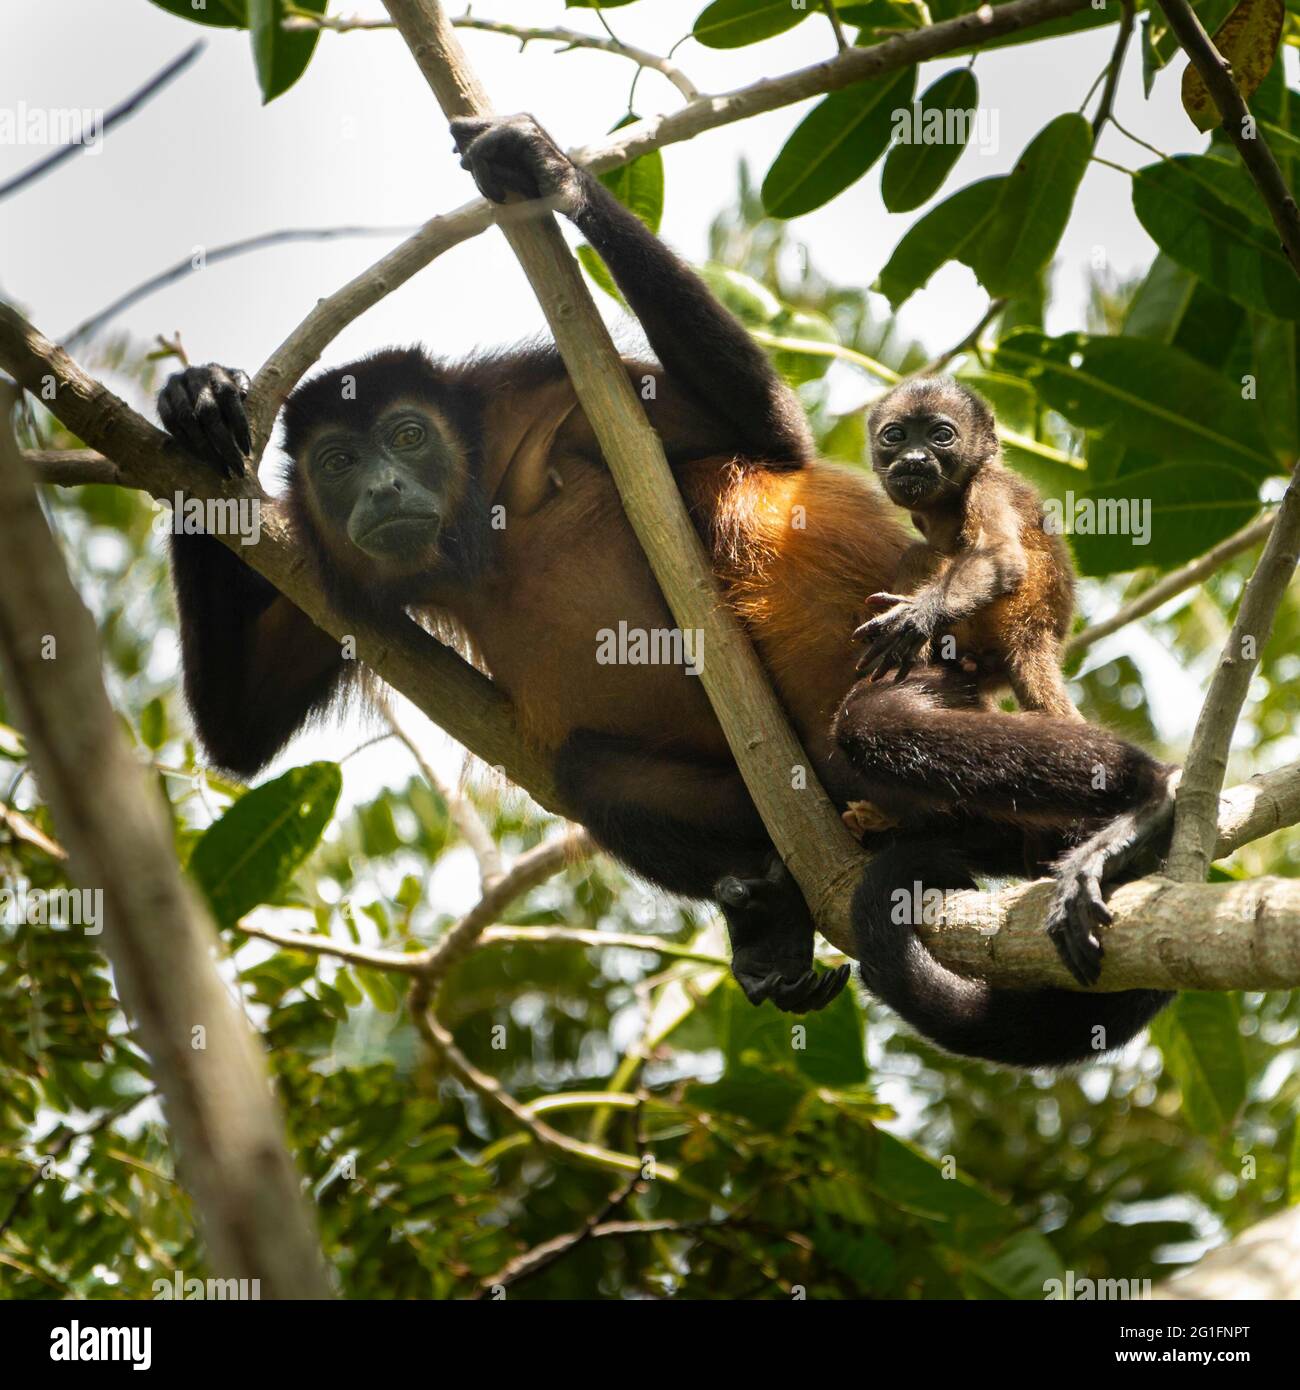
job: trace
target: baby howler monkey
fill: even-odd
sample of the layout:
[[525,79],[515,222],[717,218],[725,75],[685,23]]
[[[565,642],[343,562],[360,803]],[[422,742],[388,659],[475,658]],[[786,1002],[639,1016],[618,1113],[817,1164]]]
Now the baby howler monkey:
[[1045,528],[1041,501],[1031,485],[1002,465],[993,412],[980,397],[950,378],[932,377],[906,381],[877,403],[868,417],[873,469],[890,499],[907,510],[922,539],[904,552],[893,593],[874,593],[866,603],[877,613],[854,633],[868,645],[858,667],[869,679],[880,680],[893,670],[900,681],[916,663],[956,663],[975,673],[981,694],[990,700],[994,691],[1009,684],[1023,710],[1080,721],[1060,672],[1061,646],[1072,619],[1074,582],[1069,553],[1061,537]]

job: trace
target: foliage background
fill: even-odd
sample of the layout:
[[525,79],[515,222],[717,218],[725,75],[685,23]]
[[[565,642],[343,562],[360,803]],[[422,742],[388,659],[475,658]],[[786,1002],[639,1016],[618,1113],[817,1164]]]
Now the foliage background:
[[[316,806],[323,834],[286,848],[270,885],[224,880],[230,979],[267,1046],[331,1263],[348,1297],[468,1297],[518,1253],[597,1221],[641,1222],[638,1230],[592,1235],[510,1290],[510,1297],[901,1297],[1040,1297],[1048,1277],[1156,1278],[1300,1194],[1298,1003],[1289,995],[1183,995],[1145,1044],[1059,1079],[1014,1075],[942,1057],[848,995],[807,1024],[746,1005],[724,972],[639,951],[552,944],[486,945],[448,980],[439,1013],[469,1057],[562,1129],[656,1161],[634,1190],[618,1174],[559,1161],[498,1121],[423,1054],[392,978],[272,950],[232,925],[243,915],[399,949],[431,943],[463,907],[473,869],[439,795],[404,768],[380,789],[354,775],[379,749],[354,721],[329,744],[343,759],[344,785],[321,764],[262,795]],[[1052,244],[971,268],[1009,301],[991,329],[1000,349],[962,369],[1026,441],[1010,458],[1053,495],[1121,489],[1154,500],[1158,545],[1138,570],[1128,544],[1079,543],[1083,613],[1096,617],[1248,520],[1297,451],[1296,302],[1260,291],[1239,269],[1271,234],[1226,145],[1215,138],[1205,158],[1133,183],[1135,209],[1160,249],[1143,277],[1093,270],[1085,316],[1048,336]],[[72,931],[5,924],[0,926],[0,1284],[5,1297],[150,1296],[155,1280],[204,1273],[188,1200],[177,1186],[150,1079],[94,941]],[[862,466],[860,401],[928,356],[869,285],[834,283],[788,223],[766,215],[784,197],[777,156],[764,175],[742,167],[736,201],[715,220],[706,270],[715,288],[757,332],[783,340],[776,360],[804,395],[828,455]],[[197,773],[175,685],[175,621],[153,508],[133,493],[92,486],[46,496],[78,585],[97,616],[112,697],[174,811],[181,859],[243,791]],[[1160,720],[1156,651],[1173,655],[1192,698],[1212,667],[1253,556],[1248,555],[1077,664],[1073,688],[1085,714],[1176,760]],[[716,953],[724,943],[709,915],[650,894],[602,858],[574,866],[518,902],[505,921],[648,934]],[[1292,760],[1300,607],[1287,597],[1251,695],[1229,780]],[[898,271],[951,253],[950,223],[927,222],[966,181],[955,176],[932,192],[884,276],[899,303],[911,286]],[[471,793],[508,854],[557,832],[520,798],[479,775]],[[0,797],[54,835],[13,732],[0,726]],[[152,392],[160,368],[138,339],[99,339],[86,362]],[[0,879],[47,887],[65,882],[56,860],[0,832]],[[1295,874],[1300,838],[1293,830],[1247,848],[1216,873]],[[662,161],[651,157],[618,182],[620,194],[657,226],[666,189]],[[1035,179],[1048,223],[1073,214],[1066,121],[1054,178]],[[1291,132],[1293,99],[1277,63],[1255,102],[1278,131]],[[907,6],[842,6],[869,42]],[[50,419],[32,419],[25,442],[71,446]],[[829,203],[867,171],[821,170]],[[1229,415],[1240,427],[1226,444],[1218,427]]]

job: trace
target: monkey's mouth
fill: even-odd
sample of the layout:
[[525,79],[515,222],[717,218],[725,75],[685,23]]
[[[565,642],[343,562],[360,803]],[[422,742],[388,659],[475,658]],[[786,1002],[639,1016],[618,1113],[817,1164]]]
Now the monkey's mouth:
[[926,465],[905,465],[890,472],[886,484],[886,490],[892,499],[900,505],[911,505],[925,499],[937,490],[940,480],[934,469]]
[[431,545],[437,540],[441,527],[440,517],[434,513],[403,512],[391,515],[378,520],[356,538],[356,544],[365,551],[387,552]]

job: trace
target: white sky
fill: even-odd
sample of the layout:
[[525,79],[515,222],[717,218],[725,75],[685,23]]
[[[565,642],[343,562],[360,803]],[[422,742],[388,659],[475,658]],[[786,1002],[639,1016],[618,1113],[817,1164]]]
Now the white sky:
[[[475,190],[452,156],[443,118],[399,37],[393,33],[325,34],[302,81],[265,109],[255,86],[247,35],[185,23],[141,0],[5,0],[0,85],[5,101],[45,107],[109,108],[199,36],[209,41],[198,63],[136,116],[110,133],[100,154],[79,157],[0,206],[0,289],[26,307],[48,334],[60,335],[124,290],[201,247],[287,226],[414,223],[464,202]],[[382,253],[388,242],[353,241],[269,250],[201,273],[137,306],[118,322],[143,337],[180,328],[192,357],[254,368],[313,303]],[[503,240],[492,232],[448,254],[346,331],[327,357],[337,361],[378,344],[421,337],[448,354],[542,330],[541,316]],[[613,55],[534,44],[522,56],[511,38],[461,30],[471,61],[501,110],[530,110],[565,147],[590,142],[622,115],[634,66]],[[949,187],[1008,169],[1030,138],[1055,114],[1079,104],[1108,56],[1114,30],[980,56],[981,103],[997,113],[1000,146],[993,155],[967,150]],[[709,220],[731,197],[737,160],[745,155],[760,177],[811,102],[732,125],[667,149],[666,238],[693,260],[702,257]],[[1123,272],[1144,266],[1154,250],[1132,214],[1123,176],[1098,167],[1090,170],[1060,250],[1058,326],[1073,326],[1080,310],[1083,270],[1098,245]],[[855,187],[794,225],[827,275],[845,283],[870,283],[916,214],[889,215],[879,202],[879,166]],[[687,40],[675,57],[703,91],[721,91],[831,55],[830,27],[813,14],[795,30],[754,48],[720,53]],[[1144,102],[1136,42],[1130,52],[1118,105],[1121,119],[1163,150],[1191,149],[1202,144],[1178,106],[1178,62]],[[950,266],[904,309],[904,326],[938,349],[976,321],[986,299],[966,269]],[[645,0],[607,14],[615,33],[662,53],[688,30],[705,0]],[[562,24],[599,32],[592,15],[551,0],[481,0],[475,13],[525,24]],[[660,75],[646,71],[636,94],[640,114],[677,108],[682,98]],[[0,179],[18,171],[44,151],[0,146]],[[1148,159],[1112,130],[1101,153],[1130,166]],[[383,15],[379,0],[333,5],[342,14]],[[954,63],[948,59],[922,68],[921,88]]]
[[[0,77],[4,104],[109,109],[200,36],[209,46],[195,65],[133,118],[109,133],[100,152],[77,157],[0,206],[0,293],[22,305],[46,334],[57,338],[130,287],[199,248],[289,226],[414,224],[468,200],[475,190],[452,154],[443,118],[399,37],[393,33],[324,34],[306,75],[289,94],[262,108],[246,34],[190,25],[140,0],[4,0]],[[143,340],[179,329],[192,359],[255,369],[316,300],[370,264],[391,242],[356,240],[267,250],[200,272],[136,306],[116,322]],[[448,355],[543,331],[542,317],[503,239],[493,231],[447,254],[345,331],[323,359],[335,363],[385,343],[419,339]],[[529,110],[567,147],[594,141],[623,114],[634,65],[610,54],[519,45],[499,35],[459,31],[472,63],[501,111]],[[1107,60],[1115,31],[983,54],[977,62],[982,104],[997,113],[997,153],[966,151],[947,189],[1009,168],[1030,138],[1055,114],[1078,106]],[[702,259],[710,219],[731,201],[742,154],[760,177],[811,102],[732,125],[668,148],[664,236],[690,259]],[[1155,250],[1132,213],[1127,182],[1114,170],[1089,170],[1059,253],[1053,330],[1081,326],[1084,270],[1098,247],[1121,273],[1145,267]],[[889,215],[879,200],[879,166],[858,185],[794,226],[823,272],[843,284],[870,283],[916,214]],[[828,24],[813,14],[798,28],[758,47],[723,53],[685,42],[675,58],[703,91],[722,91],[826,57],[834,51]],[[1136,40],[1126,65],[1116,110],[1125,124],[1168,153],[1202,147],[1178,103],[1180,60],[1158,80],[1150,102],[1143,98]],[[965,267],[949,266],[904,308],[902,327],[937,350],[967,332],[987,300]],[[613,30],[631,43],[663,53],[688,30],[706,0],[645,0],[607,15]],[[475,13],[523,24],[562,24],[599,33],[594,17],[551,0],[479,0]],[[681,95],[657,73],[645,72],[636,93],[639,114],[677,108]],[[1110,129],[1100,153],[1130,167],[1150,158]],[[0,146],[0,181],[41,157],[44,149]],[[1175,739],[1188,730],[1195,706],[1181,700],[1160,719]],[[300,742],[292,758],[340,752],[338,732]],[[367,754],[348,765],[350,782],[365,768],[383,781],[394,760]],[[1143,653],[1149,676],[1180,676],[1171,654]],[[346,14],[383,15],[379,0],[333,5]],[[954,62],[949,59],[922,68],[921,90]],[[619,339],[632,343],[636,330],[624,324]]]

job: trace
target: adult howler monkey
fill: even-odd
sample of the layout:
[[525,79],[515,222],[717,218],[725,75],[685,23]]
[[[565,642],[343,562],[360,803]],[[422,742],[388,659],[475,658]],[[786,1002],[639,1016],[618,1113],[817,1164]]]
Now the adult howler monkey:
[[[675,665],[600,664],[600,633],[673,626],[558,357],[550,350],[523,350],[445,364],[412,349],[393,349],[319,376],[295,390],[284,411],[290,511],[337,607],[383,621],[406,609],[435,613],[457,625],[516,706],[523,734],[552,752],[565,801],[605,847],[650,881],[686,897],[719,897],[732,934],[733,969],[748,998],[798,1012],[821,1007],[843,988],[846,970],[814,973],[812,923],[751,802],[696,676]],[[854,686],[853,632],[866,594],[890,588],[907,539],[892,509],[865,473],[816,462],[803,412],[759,348],[683,263],[526,117],[452,124],[465,163],[488,198],[563,194],[568,214],[604,260],[643,327],[661,365],[626,364],[665,449],[728,602],[751,636],[822,780],[841,807],[854,796],[950,816],[955,802],[972,845],[985,840],[1004,859],[1032,831],[1112,816],[1141,804],[1160,778],[1142,752],[1085,726],[1069,725],[1068,760],[1054,720],[1026,739],[1026,717],[974,712],[929,668],[875,694]],[[242,776],[257,772],[308,718],[329,704],[349,672],[335,642],[213,538],[172,537],[188,703],[213,761]],[[1040,1014],[1027,1024],[1002,991],[991,992],[985,1056],[1035,1065],[1089,1053],[1084,1023],[1109,1026],[1108,1045],[1119,1045],[1139,1026],[1131,996],[1034,991]],[[248,445],[241,375],[210,365],[173,376],[159,399],[163,424],[196,455],[223,470],[242,470]],[[1092,892],[1123,842],[1103,835],[1061,890],[1062,909],[1087,925]],[[943,1026],[898,1004],[925,1033],[953,1046]],[[973,737],[985,753],[972,783],[965,745]],[[1092,790],[1094,765],[1110,774],[1106,795]],[[910,956],[894,973],[904,983],[916,973]],[[897,943],[880,953],[883,970],[900,955]],[[867,982],[897,1003],[872,973]]]

